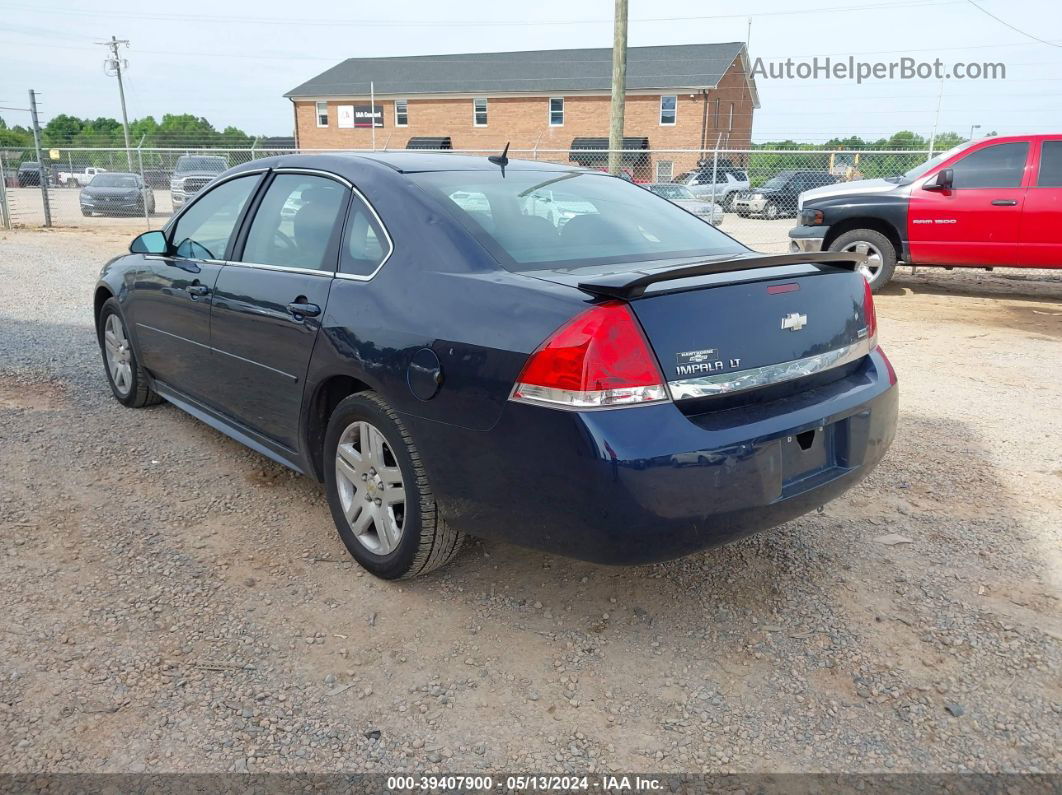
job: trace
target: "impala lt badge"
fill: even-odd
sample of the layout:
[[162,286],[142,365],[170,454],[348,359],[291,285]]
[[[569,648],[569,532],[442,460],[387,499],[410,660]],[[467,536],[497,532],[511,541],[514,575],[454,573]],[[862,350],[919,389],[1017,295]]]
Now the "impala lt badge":
[[782,319],[781,324],[781,330],[799,331],[807,324],[808,320],[806,315],[797,313],[791,313]]

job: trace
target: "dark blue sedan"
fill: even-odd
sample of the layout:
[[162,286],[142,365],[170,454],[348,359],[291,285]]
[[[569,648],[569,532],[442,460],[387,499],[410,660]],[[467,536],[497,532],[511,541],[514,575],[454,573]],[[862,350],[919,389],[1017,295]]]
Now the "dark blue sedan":
[[382,578],[424,574],[453,558],[467,532],[603,563],[630,564],[673,558],[791,520],[844,492],[876,466],[893,438],[897,411],[896,376],[878,344],[872,297],[851,253],[760,255],[668,201],[615,177],[563,166],[489,158],[413,153],[294,155],[260,160],[229,170],[201,192],[162,231],[144,233],[104,268],[95,293],[95,320],[109,384],[120,403],[135,408],[164,399],[273,460],[323,481],[338,532],[358,563]]

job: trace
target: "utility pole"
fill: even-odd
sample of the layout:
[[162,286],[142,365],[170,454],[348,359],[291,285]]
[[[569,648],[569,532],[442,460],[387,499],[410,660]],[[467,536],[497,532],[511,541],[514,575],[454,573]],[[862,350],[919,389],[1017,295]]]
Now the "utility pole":
[[123,65],[128,68],[128,62],[120,58],[118,54],[119,46],[129,46],[129,40],[118,40],[112,35],[111,40],[96,43],[104,46],[111,50],[111,55],[104,63],[106,73],[110,76],[112,70],[117,79],[119,90],[121,106],[125,147],[127,156],[128,169],[132,172],[132,163],[129,128],[122,75]]
[[930,160],[934,157],[936,140],[944,86],[944,82],[942,77],[940,84],[938,99],[929,146],[928,160]]
[[625,95],[628,28],[628,0],[615,0],[614,39],[613,50],[608,167],[609,174],[618,175],[621,169],[624,131]]
[[47,166],[42,157],[40,145],[40,133],[35,90],[29,89],[29,99],[31,118],[31,124],[34,142],[35,156],[40,169],[39,174],[39,184],[42,196],[45,228],[52,226],[47,184],[49,172]]

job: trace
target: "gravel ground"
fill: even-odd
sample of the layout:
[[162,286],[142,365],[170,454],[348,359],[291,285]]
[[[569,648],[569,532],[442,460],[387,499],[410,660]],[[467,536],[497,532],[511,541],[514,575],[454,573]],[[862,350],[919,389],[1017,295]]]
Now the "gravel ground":
[[0,320],[0,771],[685,771],[690,772],[1059,771],[1062,755],[1060,487],[1062,483],[1062,279],[1056,274],[922,273],[902,276],[878,301],[881,336],[902,381],[898,440],[879,469],[854,490],[818,513],[742,542],[662,565],[607,569],[492,542],[473,542],[451,567],[423,580],[388,585],[351,565],[330,521],[321,487],[271,463],[167,405],[136,411],[121,408],[108,393],[91,326],[91,289],[101,263],[128,243],[125,234],[103,230],[0,233],[0,273],[7,291]]

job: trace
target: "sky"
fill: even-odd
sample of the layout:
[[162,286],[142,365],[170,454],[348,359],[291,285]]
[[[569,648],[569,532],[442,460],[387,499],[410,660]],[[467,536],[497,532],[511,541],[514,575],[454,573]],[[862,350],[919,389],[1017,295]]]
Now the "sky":
[[[42,124],[58,113],[121,118],[116,81],[103,72],[104,48],[94,43],[114,36],[129,40],[126,88],[130,118],[186,112],[209,119],[219,129],[232,124],[252,134],[291,135],[293,110],[283,93],[345,58],[611,46],[613,2],[605,0],[577,4],[562,0],[510,3],[483,0],[352,2],[309,0],[281,5],[251,0],[197,0],[154,5],[126,0],[0,0],[0,106],[25,108],[29,87],[40,92]],[[928,137],[936,124],[939,130],[979,135],[992,131],[1004,134],[1062,130],[1062,3],[1057,0],[803,0],[767,0],[743,4],[704,0],[629,0],[629,46],[750,40],[750,55],[767,63],[825,57],[887,62],[907,56],[922,62],[940,58],[949,70],[955,62],[1005,63],[1006,80],[841,80],[758,79],[762,107],[754,114],[754,141],[789,139],[814,142],[851,134],[874,140],[905,128]],[[8,125],[28,124],[28,113],[0,108]]]

